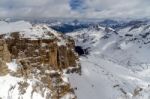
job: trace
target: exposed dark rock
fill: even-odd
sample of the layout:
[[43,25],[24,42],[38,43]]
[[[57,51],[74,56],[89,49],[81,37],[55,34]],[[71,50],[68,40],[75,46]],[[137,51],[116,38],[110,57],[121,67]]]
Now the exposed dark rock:
[[76,45],[75,50],[79,55],[84,55],[85,54],[84,51],[81,46],[77,46]]

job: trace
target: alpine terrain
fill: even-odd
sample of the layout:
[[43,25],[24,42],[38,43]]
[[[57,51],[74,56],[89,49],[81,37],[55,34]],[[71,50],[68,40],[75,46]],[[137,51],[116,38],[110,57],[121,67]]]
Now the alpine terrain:
[[77,51],[81,54],[80,59],[82,70],[82,74],[81,76],[74,74],[69,75],[71,85],[77,88],[75,92],[78,98],[79,99],[150,99],[150,81],[149,77],[150,71],[150,55],[149,51],[150,47],[150,24],[147,22],[135,21],[131,21],[126,23],[116,24],[117,28],[113,28],[105,27],[100,25],[94,26],[88,27],[90,28],[79,29],[75,31],[66,34],[73,37],[78,47]]
[[150,99],[150,0],[0,0],[0,99]]
[[[149,21],[144,21],[138,20],[122,22],[124,21],[109,21],[93,22],[81,22],[76,21],[68,22],[64,21],[58,22],[60,21],[46,23],[44,22],[37,22],[31,21],[31,23],[27,21],[18,21],[12,22],[0,21],[0,90],[0,99],[150,99],[150,81],[149,77],[150,71],[150,55],[149,51],[150,47],[150,25]],[[68,29],[67,31],[63,29]]]

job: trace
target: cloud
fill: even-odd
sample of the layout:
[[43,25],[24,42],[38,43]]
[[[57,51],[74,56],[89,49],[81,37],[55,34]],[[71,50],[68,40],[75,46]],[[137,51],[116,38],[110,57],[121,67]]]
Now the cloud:
[[149,4],[150,6],[150,1],[148,0],[0,0],[0,17],[30,17],[34,18],[49,17],[66,17],[85,18],[137,18],[150,17],[150,9]]
[[74,11],[71,11],[70,6],[68,2],[68,0],[0,0],[0,16],[3,17],[64,17],[62,16],[66,17],[74,14]]
[[86,1],[85,5],[88,6],[84,14],[86,15],[84,16],[91,17],[89,16],[100,18],[138,18],[149,17],[150,15],[150,6],[149,8],[150,1],[146,0],[86,0]]

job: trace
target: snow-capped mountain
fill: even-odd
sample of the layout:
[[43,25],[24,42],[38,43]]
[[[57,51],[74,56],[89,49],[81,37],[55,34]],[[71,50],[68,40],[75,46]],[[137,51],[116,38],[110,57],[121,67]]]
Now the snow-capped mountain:
[[150,61],[150,55],[149,50],[150,46],[149,41],[149,24],[141,24],[137,26],[137,24],[133,24],[131,25],[127,25],[123,27],[116,30],[115,30],[111,28],[99,26],[91,28],[83,29],[78,30],[67,34],[67,35],[71,36],[75,39],[76,43],[76,46],[81,46],[83,50],[88,49],[89,54],[87,54],[85,58],[85,56],[81,56],[80,58],[82,70],[82,74],[81,76],[75,75],[69,76],[72,84],[72,86],[77,87],[76,93],[78,98],[79,99],[149,99],[150,96],[149,91],[150,91],[149,84],[150,83],[149,76],[150,71],[149,67]]
[[107,39],[113,37],[115,38],[119,36],[117,32],[113,29],[108,27],[103,27],[98,25],[96,26],[92,26],[88,28],[78,30],[71,33],[66,34],[70,36],[71,36],[75,39],[76,43],[76,46],[82,46],[83,49],[86,49],[91,50],[98,45],[99,41],[99,40],[103,38],[103,39]]

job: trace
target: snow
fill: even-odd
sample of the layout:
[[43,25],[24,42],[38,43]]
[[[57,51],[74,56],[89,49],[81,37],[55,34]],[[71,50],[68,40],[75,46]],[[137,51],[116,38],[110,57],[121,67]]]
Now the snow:
[[[33,93],[33,95],[32,99],[46,99],[40,95],[36,93]],[[29,97],[27,95],[27,98],[23,98],[26,99]]]
[[[148,25],[141,25],[140,27],[137,28],[133,28],[134,26],[131,27],[131,26],[126,27],[122,29],[119,29],[118,33],[120,34],[121,36],[124,36],[125,34],[133,34],[133,35],[137,35],[145,32],[146,33],[146,32],[150,32],[149,24]],[[133,29],[132,28],[133,28]]]
[[22,95],[20,93],[18,89],[19,89],[19,87],[18,83],[21,82],[26,81],[22,78],[13,77],[10,75],[5,75],[7,76],[0,77],[0,97],[3,99],[18,99],[20,97],[22,99],[45,99],[45,97],[42,97],[39,93],[35,92],[34,92],[32,96],[32,89],[33,91],[32,85],[34,84],[34,80],[27,80],[27,82],[29,85],[26,90],[26,93]]
[[107,43],[102,49],[102,50],[106,50],[109,46],[117,42],[115,41],[114,41]]
[[[94,28],[90,28],[77,31],[70,33],[66,34],[68,35],[72,37],[73,37],[76,42],[76,45],[84,47],[82,48],[84,49],[92,46],[96,46],[98,42],[96,41],[99,41],[100,38],[104,36],[104,34],[105,28],[101,27],[102,28],[99,27],[100,30],[95,30]],[[90,37],[89,35],[90,33]]]
[[[3,99],[8,99],[8,97],[10,90],[11,87],[16,85],[17,81],[21,80],[18,78],[13,77],[9,75],[5,75],[7,76],[0,77],[0,97]],[[15,98],[15,95],[14,96]]]
[[18,63],[17,65],[16,60],[11,61],[13,62],[7,63],[5,64],[7,65],[9,70],[16,72],[18,67]]
[[[100,66],[104,64],[105,64],[105,60],[102,64],[100,61],[102,60],[96,60],[99,62],[95,62],[96,57],[93,57],[89,58],[88,56],[88,59],[84,58],[81,58],[82,74],[81,76],[76,75],[72,75],[70,78],[70,80],[72,84],[72,86],[77,87],[76,93],[78,97],[78,99],[100,99],[98,98],[107,99],[117,99],[117,89],[116,91],[113,87],[114,84],[115,86],[115,82],[118,83],[118,81],[110,77],[115,75],[112,74],[112,72],[118,72],[118,68],[119,70],[123,70],[119,68],[116,67],[113,71],[112,69],[114,65],[112,64],[107,64],[103,66]],[[105,67],[107,67],[106,68],[102,68]],[[105,69],[106,69],[108,70],[106,71]],[[115,77],[117,75],[116,73]],[[117,80],[117,77],[116,78]]]
[[[106,60],[102,58],[98,58],[99,55],[91,55],[86,58],[84,57],[81,58],[82,74],[81,76],[74,74],[73,74],[70,76],[69,76],[72,86],[77,87],[76,93],[78,98],[79,99],[100,99],[98,98],[107,99],[149,99],[147,98],[142,98],[146,95],[145,94],[139,98],[135,98],[133,95],[135,89],[139,87],[144,88],[142,89],[147,90],[149,84],[147,80],[145,79],[147,75],[145,73],[145,75],[138,72],[139,73],[135,73],[129,69],[126,68],[120,65],[118,65],[110,61]],[[125,95],[119,90],[122,89],[128,94],[126,95]],[[118,87],[113,87],[116,85],[118,85]],[[126,97],[133,97],[131,98],[124,98]],[[141,72],[144,73],[146,72]]]
[[19,31],[23,31],[27,29],[32,28],[32,26],[29,22],[21,21],[13,22],[9,23],[2,21],[0,21],[0,33],[7,33]]
[[73,99],[74,97],[75,96],[70,93],[69,93],[67,94],[61,98],[59,99]]
[[[80,57],[80,60],[82,68],[82,75],[73,74],[69,75],[68,76],[72,86],[76,89],[75,92],[78,98],[79,99],[149,99],[150,95],[149,93],[150,89],[150,81],[149,77],[150,71],[150,61],[149,63],[150,57],[149,51],[150,45],[142,43],[150,39],[148,35],[146,38],[141,38],[139,35],[148,31],[150,30],[144,30],[142,29],[146,26],[142,26],[140,27],[129,31],[130,27],[123,29],[119,30],[119,35],[114,34],[113,32],[109,33],[104,32],[106,31],[98,30],[92,30],[89,32],[85,32],[85,29],[74,32],[66,35],[68,35],[72,36],[76,41],[76,45],[82,46],[84,48],[90,48],[89,52],[90,54],[85,57]],[[125,34],[134,34],[134,36],[132,37],[125,37]],[[137,93],[135,91],[141,88],[142,90]],[[102,38],[107,35],[109,37],[107,38]],[[135,38],[136,36],[137,40],[131,40]]]
[[67,77],[63,75],[62,78],[63,81],[67,83],[69,83],[69,81],[68,77]]
[[[16,32],[20,32],[18,33],[20,34],[22,38],[29,38],[35,40],[40,38],[47,39],[54,39],[56,36],[60,41],[61,39],[62,43],[60,44],[64,44],[62,40],[61,34],[51,28],[44,24],[39,24],[33,25],[26,21],[21,21],[13,22],[7,23],[9,22],[0,21],[0,34],[6,34],[6,37],[10,37],[10,33]],[[49,34],[54,34],[52,35]]]
[[57,42],[58,46],[64,45],[65,46],[66,45],[66,41],[62,39],[61,40],[60,42]]

